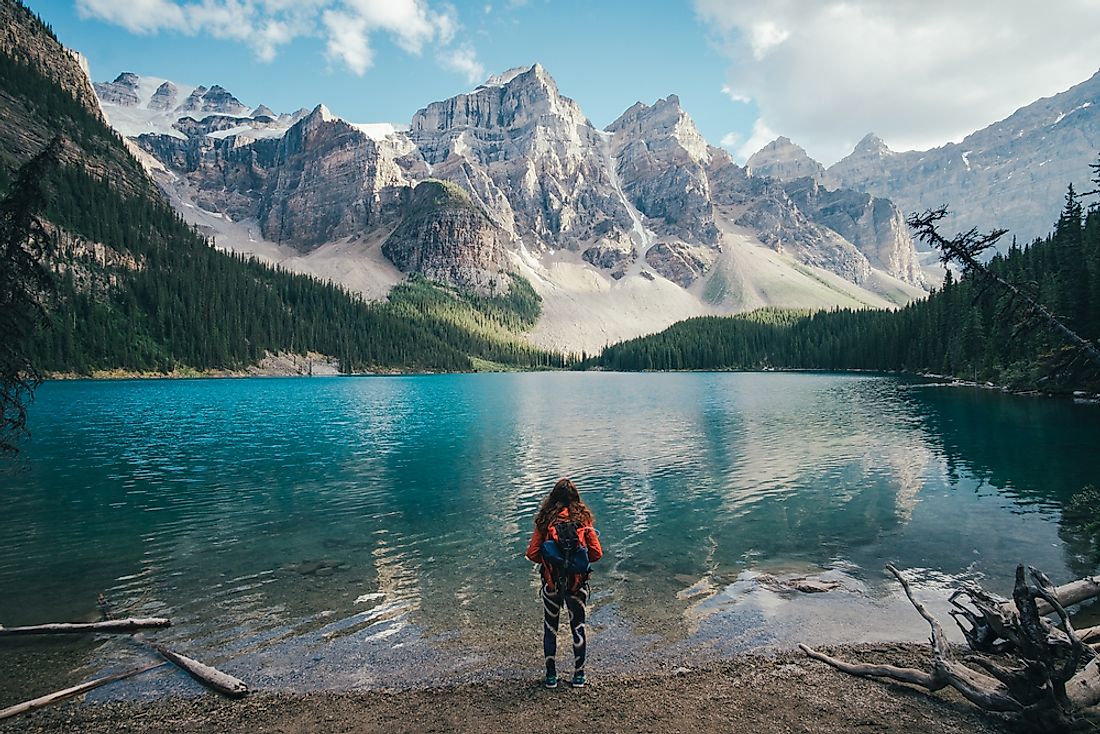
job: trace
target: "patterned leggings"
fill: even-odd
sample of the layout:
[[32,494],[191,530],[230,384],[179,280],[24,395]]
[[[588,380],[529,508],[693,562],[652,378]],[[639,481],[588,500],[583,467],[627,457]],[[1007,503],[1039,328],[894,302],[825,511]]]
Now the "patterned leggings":
[[556,674],[555,661],[557,642],[557,633],[563,596],[569,613],[574,657],[574,673],[583,673],[586,657],[586,633],[585,629],[586,605],[590,591],[589,583],[585,583],[575,591],[564,593],[559,590],[551,590],[544,584],[542,588],[542,598],[544,610],[544,627],[543,644],[547,673]]

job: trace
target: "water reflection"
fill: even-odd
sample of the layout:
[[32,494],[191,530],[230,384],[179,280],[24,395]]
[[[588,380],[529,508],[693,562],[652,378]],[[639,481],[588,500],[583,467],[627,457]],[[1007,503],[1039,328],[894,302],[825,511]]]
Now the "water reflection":
[[[1045,568],[1057,582],[1081,571],[1082,562],[1057,534],[1060,504],[1100,469],[1100,412],[1094,407],[927,386],[887,377],[807,374],[520,374],[304,380],[227,380],[48,384],[40,391],[22,470],[2,476],[10,508],[0,519],[0,621],[6,624],[95,618],[95,597],[103,590],[119,609],[170,615],[176,624],[160,638],[255,673],[272,686],[359,686],[379,680],[375,666],[389,665],[388,681],[419,681],[528,667],[538,643],[537,578],[522,554],[538,504],[558,476],[573,476],[597,514],[608,554],[598,567],[592,624],[602,660],[644,664],[655,643],[721,652],[797,640],[885,639],[926,633],[880,572],[888,560],[914,570],[918,589],[932,594],[964,578],[1005,585],[1020,559]],[[837,584],[836,590],[817,595],[791,594],[762,580],[809,575]],[[87,673],[134,654],[133,646],[112,643],[87,654]]]

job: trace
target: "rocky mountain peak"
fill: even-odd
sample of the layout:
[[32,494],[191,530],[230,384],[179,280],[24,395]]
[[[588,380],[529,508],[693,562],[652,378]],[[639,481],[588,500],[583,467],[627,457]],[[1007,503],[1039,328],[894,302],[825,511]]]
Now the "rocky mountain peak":
[[299,146],[328,145],[334,140],[339,139],[348,145],[358,145],[369,138],[356,128],[334,114],[323,104],[319,104],[310,112],[296,121],[289,129],[284,139],[284,148],[293,148]]
[[663,140],[684,150],[693,161],[704,164],[709,161],[710,155],[709,146],[698,130],[693,120],[682,108],[678,96],[670,93],[666,98],[657,100],[652,106],[637,102],[607,127],[606,131],[622,137],[629,137],[646,140],[655,143],[659,140]]
[[139,93],[139,78],[136,74],[129,72],[122,72],[110,83],[95,83],[94,88],[97,95],[103,102],[125,107],[137,106],[140,100]]
[[824,166],[811,158],[803,148],[784,136],[780,136],[752,155],[747,162],[747,169],[752,176],[764,176],[784,181],[790,181],[804,177],[810,177],[816,180],[821,180],[825,173]]
[[491,75],[488,79],[479,86],[486,87],[499,87],[505,85],[519,75],[528,71],[534,67],[522,66],[517,66],[498,74]]
[[[415,114],[407,131],[384,125],[358,125],[339,119],[323,105],[275,120],[256,120],[266,108],[256,108],[246,120],[224,112],[199,115],[200,121],[172,119],[173,133],[140,136],[138,143],[165,165],[167,185],[184,197],[185,213],[236,239],[244,226],[266,241],[324,261],[333,246],[376,249],[400,270],[483,293],[500,293],[511,280],[506,271],[529,268],[564,294],[574,287],[615,294],[618,280],[632,293],[655,282],[653,295],[692,305],[711,273],[717,284],[707,302],[748,305],[769,300],[740,287],[742,260],[766,260],[816,293],[817,283],[755,245],[745,245],[750,237],[800,263],[829,270],[853,284],[869,282],[869,259],[860,250],[885,219],[874,216],[868,202],[853,200],[836,226],[851,225],[852,242],[816,221],[831,202],[814,190],[806,191],[807,210],[804,214],[777,182],[751,178],[723,151],[708,146],[676,95],[634,105],[601,133],[539,64],[495,74],[473,90],[426,106]],[[193,105],[236,101],[223,87],[177,90]],[[141,82],[143,100],[151,94],[153,81]],[[674,284],[697,291],[668,290]]]
[[[1090,78],[1062,92],[1022,107],[1006,118],[970,134],[957,143],[947,143],[931,150],[892,152],[871,135],[863,140],[853,153],[828,169],[829,178],[834,184],[894,200],[905,211],[917,211],[948,204],[950,213],[942,225],[949,230],[1006,228],[1021,242],[1045,235],[1058,217],[1068,182],[1079,188],[1090,187],[1088,166],[1096,161],[1096,151],[1100,149],[1100,71]],[[1001,239],[1006,247],[1010,237]]]
[[148,108],[153,110],[166,111],[173,109],[176,105],[178,94],[178,89],[176,85],[169,81],[164,81],[157,89],[149,101]]
[[874,133],[870,132],[859,141],[853,150],[853,154],[885,156],[893,153],[882,139]]
[[205,86],[200,85],[194,89],[185,101],[179,106],[178,111],[185,111],[202,108],[201,107],[202,96],[206,93],[207,89]]
[[692,119],[682,108],[677,95],[671,95],[650,105],[638,102],[607,127],[606,131],[612,134],[611,146],[623,192],[644,216],[662,221],[661,233],[695,244],[715,245],[719,232],[714,222],[709,178],[706,168],[712,157],[712,151],[699,133]]
[[517,73],[514,69],[494,77],[471,92],[431,104],[415,113],[411,123],[411,132],[437,133],[460,128],[499,129],[515,129],[539,122],[543,124],[588,125],[587,121],[577,104],[571,99],[560,95],[556,83],[540,64],[535,64]]
[[527,83],[532,81],[553,87],[555,93],[557,89],[556,82],[541,64],[537,62],[529,66],[517,66],[498,74],[492,75],[478,87],[502,87],[509,84],[521,76],[528,75]]
[[174,110],[181,114],[190,112],[223,114],[243,117],[249,115],[251,109],[246,106],[224,88],[216,84],[211,87],[200,86],[195,88],[187,98]]

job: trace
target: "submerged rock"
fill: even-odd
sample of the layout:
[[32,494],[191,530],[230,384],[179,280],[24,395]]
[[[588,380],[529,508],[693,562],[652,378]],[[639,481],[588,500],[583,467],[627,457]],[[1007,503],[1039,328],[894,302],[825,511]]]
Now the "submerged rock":
[[296,573],[303,576],[326,576],[331,575],[337,571],[345,570],[351,566],[348,562],[334,559],[321,559],[317,560],[304,560],[298,563],[283,565],[279,570],[285,572],[292,573]]

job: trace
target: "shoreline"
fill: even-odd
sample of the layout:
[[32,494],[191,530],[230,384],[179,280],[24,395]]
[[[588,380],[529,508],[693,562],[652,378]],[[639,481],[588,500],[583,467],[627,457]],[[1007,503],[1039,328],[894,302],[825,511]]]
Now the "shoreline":
[[[563,707],[589,731],[727,732],[734,734],[768,731],[831,732],[864,730],[894,734],[934,732],[1004,734],[1013,730],[1006,719],[982,712],[952,691],[930,694],[916,688],[847,676],[792,650],[773,654],[749,653],[699,668],[602,677],[597,669],[589,669],[590,684],[584,689],[571,689],[565,679],[556,690],[544,690],[537,672],[520,679],[492,679],[481,683],[395,690],[301,693],[261,691],[235,702],[195,688],[196,696],[138,701],[68,702],[0,722],[0,734],[19,732],[155,733],[164,732],[402,732],[463,731],[478,734],[505,731],[557,731]],[[856,660],[930,668],[931,652],[926,644],[853,644],[823,649]]]
[[248,368],[241,370],[174,370],[170,372],[138,372],[122,370],[95,370],[88,374],[69,372],[47,372],[42,381],[80,381],[161,380],[190,379],[224,379],[308,377],[378,377],[477,374],[561,372],[590,372],[628,374],[706,374],[743,373],[747,374],[788,373],[874,375],[916,378],[932,381],[929,385],[945,387],[964,387],[994,391],[1020,397],[1037,397],[1069,399],[1078,404],[1100,404],[1100,394],[1081,390],[1058,392],[1033,388],[1019,389],[986,381],[977,381],[942,374],[885,370],[798,368],[730,369],[636,370],[607,370],[600,368],[577,370],[566,368],[530,368],[509,367],[497,369],[476,369],[468,371],[450,371],[383,369],[345,373],[337,370],[327,370],[314,373],[291,370]]

